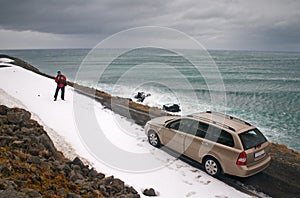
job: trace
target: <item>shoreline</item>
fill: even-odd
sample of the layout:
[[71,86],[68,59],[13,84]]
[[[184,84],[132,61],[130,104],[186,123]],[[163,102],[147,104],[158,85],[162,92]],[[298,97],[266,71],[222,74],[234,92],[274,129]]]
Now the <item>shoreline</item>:
[[[238,178],[226,176],[220,180],[240,190],[254,189],[273,197],[297,197],[300,192],[300,183],[298,179],[300,176],[300,153],[289,148],[282,144],[272,143],[271,146],[271,151],[272,161],[270,166],[264,171],[258,174],[248,178]],[[104,106],[119,114],[128,118],[139,125],[143,126],[151,117],[167,115],[167,113],[157,108],[142,105],[134,102],[129,99],[112,96],[104,92],[94,89],[76,84],[72,82],[68,82],[68,85],[73,87],[76,91],[93,98]],[[55,77],[43,73],[34,67],[20,59],[4,55],[0,55],[0,58],[9,58],[15,61],[16,65],[24,68],[51,79]],[[151,112],[151,116],[149,116],[149,112]],[[114,108],[116,106],[119,108]]]

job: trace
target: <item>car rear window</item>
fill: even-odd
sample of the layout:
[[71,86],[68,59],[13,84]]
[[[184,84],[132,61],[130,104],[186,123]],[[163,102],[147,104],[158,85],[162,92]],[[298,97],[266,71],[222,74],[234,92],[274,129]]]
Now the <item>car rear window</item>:
[[267,140],[263,134],[257,129],[252,129],[254,130],[250,130],[243,133],[239,134],[239,136],[242,142],[244,149],[245,150],[249,150],[247,149],[253,148],[267,141]]

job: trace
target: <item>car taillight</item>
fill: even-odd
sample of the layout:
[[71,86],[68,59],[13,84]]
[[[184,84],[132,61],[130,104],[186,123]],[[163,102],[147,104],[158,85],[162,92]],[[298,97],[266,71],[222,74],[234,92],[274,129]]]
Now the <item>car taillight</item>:
[[256,148],[257,149],[261,148],[261,144],[258,145],[254,147]]
[[245,151],[244,151],[240,153],[236,162],[237,165],[246,165],[247,163],[247,155]]

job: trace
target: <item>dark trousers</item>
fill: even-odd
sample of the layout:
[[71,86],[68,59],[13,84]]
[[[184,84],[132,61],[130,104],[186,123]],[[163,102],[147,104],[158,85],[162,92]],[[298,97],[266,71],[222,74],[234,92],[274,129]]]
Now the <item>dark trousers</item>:
[[64,100],[65,87],[59,87],[57,86],[55,93],[54,98],[56,101],[58,94],[58,93],[61,88],[61,99]]

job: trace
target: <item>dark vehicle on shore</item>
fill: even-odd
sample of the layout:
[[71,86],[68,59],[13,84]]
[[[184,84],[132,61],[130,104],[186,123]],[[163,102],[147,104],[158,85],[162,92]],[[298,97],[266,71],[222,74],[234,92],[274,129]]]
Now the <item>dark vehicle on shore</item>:
[[269,166],[271,159],[269,154],[270,150],[269,143],[263,134],[254,126],[244,121],[234,117],[220,113],[207,111],[203,113],[199,113],[181,117],[177,116],[166,116],[153,119],[147,122],[145,126],[145,132],[151,145],[158,147],[164,145],[204,165],[205,172],[213,176],[217,176],[222,173],[243,177],[247,177],[255,174],[263,170]]

